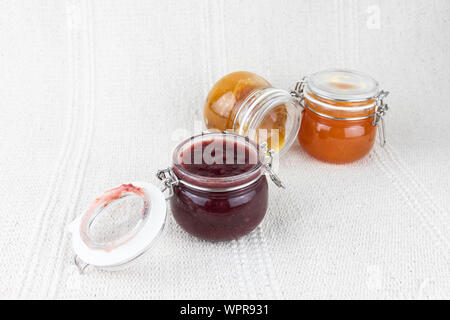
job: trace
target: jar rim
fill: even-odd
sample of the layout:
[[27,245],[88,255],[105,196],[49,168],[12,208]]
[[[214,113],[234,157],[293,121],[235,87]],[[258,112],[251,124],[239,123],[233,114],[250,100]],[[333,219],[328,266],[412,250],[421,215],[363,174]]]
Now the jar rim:
[[[251,182],[256,181],[264,172],[264,166],[263,164],[265,155],[262,151],[259,145],[247,137],[233,133],[225,132],[206,132],[188,138],[182,141],[175,147],[172,160],[173,164],[172,168],[175,174],[181,183],[200,190],[207,191],[231,191],[239,187],[244,187]],[[227,140],[241,144],[249,148],[249,151],[256,155],[257,164],[248,171],[235,175],[223,177],[208,177],[193,173],[185,169],[181,164],[181,156],[182,152],[200,141],[208,141],[211,140]]]
[[340,106],[331,104],[317,99],[320,98],[327,100],[331,100],[320,96],[306,89],[310,88],[304,89],[304,96],[306,100],[310,101],[315,104],[327,109],[334,110],[344,111],[349,112],[357,112],[372,109],[376,106],[376,97],[365,100],[359,101],[340,100],[334,99],[330,101],[355,103],[362,102],[368,102],[367,104],[355,106]]
[[287,132],[284,137],[284,142],[277,151],[282,155],[285,154],[296,140],[301,124],[301,107],[297,100],[289,92],[285,90],[272,87],[266,87],[255,90],[251,93],[241,105],[238,112],[235,117],[233,125],[233,130],[238,130],[239,134],[247,136],[254,134],[258,135],[258,129],[261,123],[271,111],[280,106],[284,105],[288,114],[289,126]]

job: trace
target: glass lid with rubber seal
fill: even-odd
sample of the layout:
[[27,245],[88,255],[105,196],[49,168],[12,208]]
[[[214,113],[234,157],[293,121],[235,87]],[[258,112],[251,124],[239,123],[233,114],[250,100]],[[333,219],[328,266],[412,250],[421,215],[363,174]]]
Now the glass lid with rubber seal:
[[363,101],[374,98],[379,93],[379,85],[377,81],[370,76],[358,71],[339,69],[330,69],[315,73],[307,77],[307,90],[316,95],[328,99],[342,101]]
[[69,230],[72,234],[72,244],[76,255],[75,262],[81,272],[89,265],[108,270],[121,268],[141,256],[153,247],[165,225],[167,214],[165,196],[156,186],[145,182],[132,182],[109,190],[94,200],[85,213],[76,218],[69,226]]

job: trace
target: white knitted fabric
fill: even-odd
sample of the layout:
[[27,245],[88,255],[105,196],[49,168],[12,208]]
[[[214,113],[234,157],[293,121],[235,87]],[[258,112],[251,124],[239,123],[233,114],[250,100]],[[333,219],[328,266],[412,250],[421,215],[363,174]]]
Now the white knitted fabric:
[[[78,298],[153,299],[168,298],[208,299],[233,298],[450,298],[450,133],[448,105],[450,75],[450,1],[318,1],[178,0],[130,1],[46,0],[20,1],[0,1],[0,298]],[[346,67],[372,74],[390,94],[390,109],[386,118],[388,145],[383,149],[377,145],[370,155],[354,164],[337,166],[321,163],[308,156],[297,143],[281,161],[279,173],[288,188],[283,190],[270,186],[270,209],[260,228],[239,241],[218,244],[201,241],[187,234],[171,219],[161,249],[144,257],[139,265],[113,273],[90,268],[81,277],[72,263],[73,252],[67,226],[103,190],[137,179],[156,183],[155,170],[169,166],[172,148],[183,137],[201,132],[203,99],[214,82],[230,71],[250,70],[268,79],[276,87],[290,89],[301,76],[330,67]]]

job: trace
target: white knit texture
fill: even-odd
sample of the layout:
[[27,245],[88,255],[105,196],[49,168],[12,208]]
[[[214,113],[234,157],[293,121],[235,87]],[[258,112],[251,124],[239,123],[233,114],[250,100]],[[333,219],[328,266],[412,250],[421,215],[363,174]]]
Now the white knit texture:
[[[153,299],[364,298],[450,298],[450,117],[449,108],[450,76],[450,2],[446,0],[424,1],[337,0],[333,1],[165,0],[142,1],[32,0],[26,1],[6,0],[0,2],[0,288],[0,299],[21,298]],[[81,277],[72,262],[73,253],[67,226],[101,191],[136,179],[156,183],[155,170],[169,166],[172,148],[183,137],[201,132],[203,102],[210,87],[223,75],[236,70],[248,70],[267,78],[275,87],[289,89],[304,75],[331,67],[346,67],[371,74],[391,93],[386,121],[387,147],[376,147],[366,158],[350,165],[328,165],[310,158],[296,143],[280,163],[279,173],[288,188],[282,191],[271,185],[269,211],[261,226],[246,238],[227,243],[209,243],[190,236],[171,219],[160,250],[144,257],[140,263],[124,271],[108,272],[89,268]]]

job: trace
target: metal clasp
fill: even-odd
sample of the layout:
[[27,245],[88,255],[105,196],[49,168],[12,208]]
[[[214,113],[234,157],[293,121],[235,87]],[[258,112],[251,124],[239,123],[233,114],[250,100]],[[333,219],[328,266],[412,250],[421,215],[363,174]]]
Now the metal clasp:
[[381,127],[379,131],[379,136],[380,144],[383,148],[386,142],[384,117],[389,108],[387,103],[385,103],[384,99],[388,96],[389,92],[381,90],[377,96],[375,97],[376,101],[376,104],[374,116],[372,123],[374,126],[378,126],[378,125],[381,121]]
[[178,185],[179,181],[179,180],[170,167],[166,168],[168,169],[158,170],[156,175],[158,179],[162,181],[164,185],[164,186],[161,191],[163,192],[169,189],[169,193],[165,200],[168,200],[173,196],[174,192],[173,187],[174,185]]
[[298,81],[295,86],[294,90],[292,90],[290,91],[290,95],[297,100],[300,106],[304,109],[305,107],[304,101],[305,99],[304,94],[304,90],[307,82],[307,78],[303,76],[302,80]]
[[265,169],[268,172],[269,176],[276,186],[285,189],[287,188],[285,186],[279,177],[274,171],[272,167],[273,161],[273,156],[275,152],[273,149],[267,150],[267,142],[263,142],[260,146],[262,151],[263,151],[266,156]]
[[78,268],[79,274],[83,274],[85,269],[90,265],[84,262],[76,255],[75,255],[73,259],[74,259],[74,263],[77,268]]

